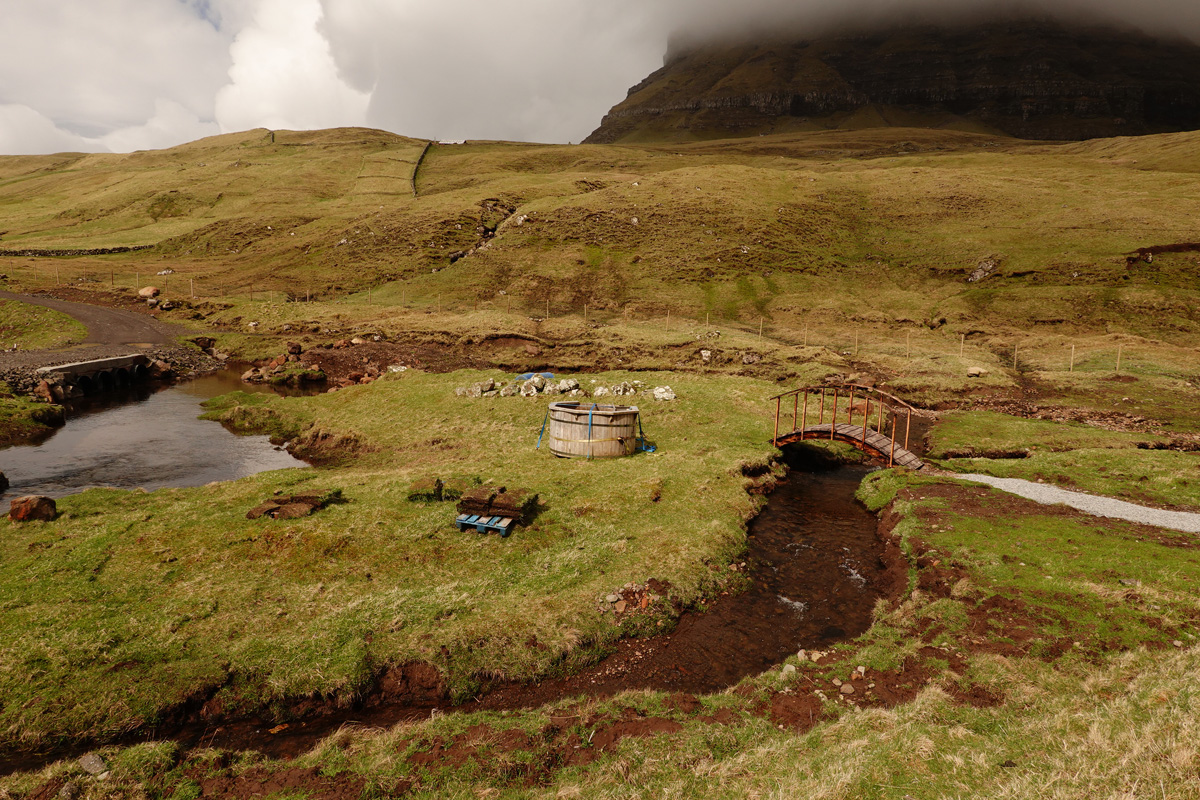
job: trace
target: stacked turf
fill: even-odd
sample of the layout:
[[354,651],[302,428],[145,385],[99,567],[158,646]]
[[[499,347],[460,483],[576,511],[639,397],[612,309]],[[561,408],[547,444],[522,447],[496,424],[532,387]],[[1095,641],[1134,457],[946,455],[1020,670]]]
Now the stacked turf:
[[483,517],[492,517],[497,516],[513,519],[516,524],[528,524],[536,512],[538,495],[526,489],[511,489],[482,486],[464,493],[458,505],[458,513]]

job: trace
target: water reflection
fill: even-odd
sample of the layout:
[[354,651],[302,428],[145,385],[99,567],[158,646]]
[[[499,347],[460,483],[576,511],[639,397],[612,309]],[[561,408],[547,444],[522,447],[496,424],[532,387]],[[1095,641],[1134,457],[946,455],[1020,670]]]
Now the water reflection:
[[12,483],[4,498],[36,493],[59,497],[102,485],[125,489],[199,486],[214,481],[232,480],[268,470],[305,466],[304,462],[271,445],[266,436],[236,436],[216,422],[198,420],[202,401],[235,390],[266,391],[270,389],[242,385],[237,372],[229,370],[162,389],[140,386],[100,398],[88,398],[67,405],[67,424],[39,444],[0,450],[0,468]]

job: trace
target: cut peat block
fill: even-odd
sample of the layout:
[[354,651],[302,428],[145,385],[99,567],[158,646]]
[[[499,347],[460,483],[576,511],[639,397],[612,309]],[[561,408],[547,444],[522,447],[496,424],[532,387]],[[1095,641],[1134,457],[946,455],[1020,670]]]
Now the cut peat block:
[[485,487],[479,487],[465,492],[457,506],[459,513],[475,516],[498,516],[512,518],[518,524],[528,524],[536,512],[538,495],[529,490]]

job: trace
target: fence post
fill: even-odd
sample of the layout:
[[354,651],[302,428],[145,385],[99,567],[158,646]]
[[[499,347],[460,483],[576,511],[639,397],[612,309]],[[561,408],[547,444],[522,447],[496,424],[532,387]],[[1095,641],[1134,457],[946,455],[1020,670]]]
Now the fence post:
[[1122,353],[1123,345],[1119,344],[1118,349],[1116,368],[1116,374],[1119,375],[1121,367]]
[[1069,372],[1073,373],[1074,366],[1076,353],[1076,345],[1072,343],[1071,350],[1071,356],[1070,361]]

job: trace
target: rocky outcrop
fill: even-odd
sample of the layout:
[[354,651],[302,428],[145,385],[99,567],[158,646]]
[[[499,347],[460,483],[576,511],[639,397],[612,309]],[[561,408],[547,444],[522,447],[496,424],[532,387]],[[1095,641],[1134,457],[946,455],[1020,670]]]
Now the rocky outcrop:
[[631,138],[710,138],[840,126],[852,119],[854,126],[954,127],[997,131],[1028,139],[1075,139],[1200,129],[1200,46],[1186,41],[1158,39],[1130,30],[1038,20],[999,22],[958,28],[910,27],[881,32],[806,40],[697,45],[672,52],[665,66],[631,89],[627,99],[613,108],[587,142],[616,142]]

